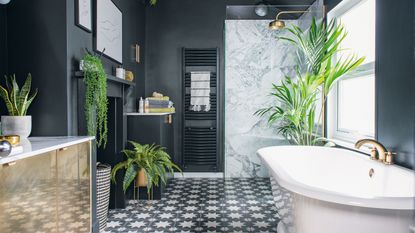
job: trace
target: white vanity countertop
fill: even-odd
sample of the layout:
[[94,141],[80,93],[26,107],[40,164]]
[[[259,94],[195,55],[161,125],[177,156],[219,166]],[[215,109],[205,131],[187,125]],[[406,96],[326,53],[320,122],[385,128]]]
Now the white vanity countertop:
[[26,158],[34,156],[62,148],[89,141],[95,139],[95,137],[87,136],[63,136],[61,137],[31,137],[27,139],[22,139],[20,143],[21,151],[15,154],[12,154],[6,157],[0,157],[0,165],[10,163]]
[[129,116],[161,116],[174,114],[176,112],[164,113],[143,113],[135,112],[132,112],[128,113],[124,113],[124,115]]

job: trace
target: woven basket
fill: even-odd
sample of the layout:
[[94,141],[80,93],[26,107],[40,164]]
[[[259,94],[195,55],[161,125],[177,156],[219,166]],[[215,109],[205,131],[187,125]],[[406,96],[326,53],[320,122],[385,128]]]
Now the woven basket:
[[99,164],[98,162],[97,167],[97,202],[97,216],[99,223],[99,230],[101,231],[105,229],[107,225],[108,211],[109,202],[110,186],[110,180],[111,166],[106,164]]

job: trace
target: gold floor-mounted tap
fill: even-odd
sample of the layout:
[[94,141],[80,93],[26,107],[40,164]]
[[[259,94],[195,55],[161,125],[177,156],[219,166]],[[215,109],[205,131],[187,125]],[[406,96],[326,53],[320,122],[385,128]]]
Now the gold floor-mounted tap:
[[[358,140],[355,144],[355,148],[358,149],[365,144],[369,144],[375,147],[371,149],[371,154],[370,152],[371,159],[377,160],[383,163],[388,165],[393,164],[393,155],[396,155],[396,153],[389,152],[381,143],[375,140],[371,139],[360,139],[362,140]],[[375,157],[377,153],[378,157]]]

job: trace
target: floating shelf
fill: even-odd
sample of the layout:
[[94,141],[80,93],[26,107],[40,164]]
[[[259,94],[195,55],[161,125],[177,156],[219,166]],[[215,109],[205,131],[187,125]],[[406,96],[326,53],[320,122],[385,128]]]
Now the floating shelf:
[[[107,78],[107,80],[113,82],[117,83],[131,86],[135,86],[135,84],[134,82],[123,79],[121,79],[109,74],[106,74]],[[84,72],[82,71],[76,71],[75,73],[75,77],[79,78],[83,78],[84,76]]]

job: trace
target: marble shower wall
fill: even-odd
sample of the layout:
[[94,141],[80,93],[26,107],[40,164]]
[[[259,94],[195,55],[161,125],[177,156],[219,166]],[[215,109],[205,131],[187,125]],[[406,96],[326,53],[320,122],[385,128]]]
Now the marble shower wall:
[[[254,115],[254,112],[261,108],[271,106],[275,99],[269,96],[273,83],[280,83],[284,76],[293,74],[296,57],[294,48],[286,42],[276,40],[276,36],[287,36],[286,30],[272,31],[268,29],[269,20],[225,20],[225,27],[225,177],[267,177],[268,174],[256,153],[257,149],[268,146],[283,145],[288,143],[282,136],[278,134],[275,126],[270,127],[265,119]],[[286,21],[287,26],[299,23],[296,21]]]

